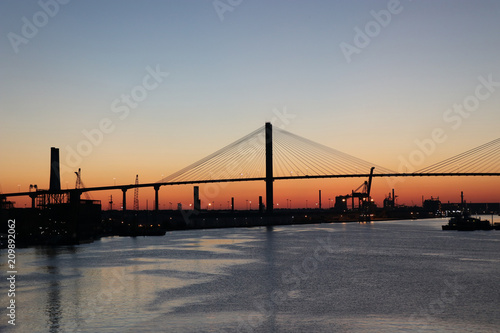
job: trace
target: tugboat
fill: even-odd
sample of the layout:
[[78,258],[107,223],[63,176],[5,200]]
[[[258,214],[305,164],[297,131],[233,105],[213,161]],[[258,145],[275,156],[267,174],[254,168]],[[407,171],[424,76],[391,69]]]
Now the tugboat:
[[442,230],[455,230],[462,231],[485,230],[493,230],[493,225],[487,220],[481,220],[480,218],[476,218],[472,217],[467,209],[464,204],[463,196],[463,192],[461,192],[461,211],[453,214],[452,215],[447,225],[442,225]]
[[456,214],[451,217],[447,225],[442,225],[442,230],[454,230],[463,231],[484,230],[493,230],[493,226],[491,224],[488,220],[482,220],[479,218],[473,218],[467,210],[463,210],[463,211]]

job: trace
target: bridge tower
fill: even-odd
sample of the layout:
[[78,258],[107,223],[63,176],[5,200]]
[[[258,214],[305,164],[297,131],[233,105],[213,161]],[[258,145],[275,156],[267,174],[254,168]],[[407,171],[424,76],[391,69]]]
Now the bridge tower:
[[272,125],[269,121],[265,125],[265,137],[266,159],[266,176],[265,180],[266,184],[266,213],[273,213],[273,184],[274,180],[273,173],[273,148]]

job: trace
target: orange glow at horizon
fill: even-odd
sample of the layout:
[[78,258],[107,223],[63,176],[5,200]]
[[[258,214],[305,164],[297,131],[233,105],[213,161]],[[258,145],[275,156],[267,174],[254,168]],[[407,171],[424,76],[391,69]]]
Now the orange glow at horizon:
[[[477,202],[496,203],[500,202],[500,177],[425,177],[373,178],[372,197],[379,207],[383,205],[383,201],[394,187],[397,198],[396,202],[401,205],[420,205],[423,198],[439,198],[443,202],[460,202],[460,192],[464,191],[467,202]],[[139,174],[140,183],[154,183],[175,171],[193,162],[179,158],[173,159],[168,170],[159,167],[167,163],[155,154],[150,159],[148,150],[141,151],[136,155],[120,149],[111,156],[98,151],[82,163],[82,180],[86,187],[121,185],[129,185],[134,183],[136,174]],[[322,207],[327,208],[333,205],[336,196],[349,194],[368,179],[362,178],[326,178],[322,179],[280,180],[274,181],[274,198],[275,208],[314,208],[319,201],[318,190],[322,190]],[[0,174],[4,176],[0,181],[0,193],[29,192],[29,184],[36,184],[39,189],[47,189],[49,184],[50,150],[32,152],[27,148],[18,152],[10,151],[9,164],[3,163],[0,167]],[[235,197],[235,209],[244,209],[249,208],[258,209],[259,195],[265,204],[265,183],[261,181],[245,182],[200,184],[200,197],[204,210],[210,202],[210,209],[227,209],[230,204],[231,197]],[[176,209],[178,202],[187,210],[193,202],[193,185],[178,185],[174,186],[162,186],[159,193],[159,209]],[[74,189],[76,177],[74,173],[79,167],[73,168],[64,165],[67,160],[65,149],[60,150],[61,169],[61,189]],[[122,209],[122,190],[113,191],[90,192],[92,199],[100,200],[104,210],[108,209],[111,194],[113,197],[113,209]],[[155,197],[153,188],[139,188],[139,209],[153,209]],[[31,199],[28,197],[13,197],[16,207],[31,207]],[[133,204],[134,188],[127,191],[127,208],[132,210]]]
[[[421,205],[423,199],[438,198],[443,202],[460,202],[460,192],[464,191],[465,201],[470,202],[477,202],[496,203],[500,202],[500,177],[432,177],[398,178],[390,179],[374,177],[372,188],[372,197],[379,208],[383,205],[383,201],[394,187],[397,198],[396,202],[400,205]],[[364,182],[365,178],[332,178],[334,179],[296,180],[275,180],[274,185],[274,208],[313,208],[318,207],[319,195],[319,190],[322,190],[322,208],[328,208],[334,204],[335,196],[349,194]],[[235,200],[235,209],[240,210],[250,208],[254,210],[258,209],[259,195],[265,205],[265,183],[261,181],[246,182],[199,184],[202,209],[229,209],[232,196]],[[193,202],[193,185],[177,185],[173,186],[161,186],[159,193],[159,209],[176,209],[178,203],[182,203],[183,209],[191,209]],[[122,209],[122,190],[106,191],[89,192],[92,199],[101,201],[103,210],[109,209],[110,195],[113,199],[113,209]],[[139,199],[140,209],[154,209],[154,188],[139,188]],[[31,207],[31,200],[27,197],[14,197],[10,199],[15,202],[15,207]],[[133,204],[134,189],[129,189],[127,193],[127,208],[132,210]],[[75,184],[71,184],[68,188],[73,188]],[[11,189],[18,186],[10,185]],[[22,187],[21,191],[28,191]],[[11,192],[18,192],[17,189]]]

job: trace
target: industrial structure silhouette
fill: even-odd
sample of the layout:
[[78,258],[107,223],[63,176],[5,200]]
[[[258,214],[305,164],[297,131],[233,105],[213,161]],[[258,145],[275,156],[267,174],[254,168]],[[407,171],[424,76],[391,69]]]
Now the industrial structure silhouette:
[[[277,180],[331,178],[409,177],[500,176],[500,138],[416,171],[406,173],[396,172],[326,146],[314,142],[281,129],[273,127],[271,123],[267,123],[260,128],[206,157],[154,183],[139,183],[137,176],[135,184],[88,187],[78,186],[74,189],[61,189],[59,175],[59,150],[51,147],[51,161],[50,186],[48,190],[37,189],[29,192],[7,193],[0,194],[0,198],[5,201],[7,197],[28,196],[32,198],[32,208],[36,207],[37,198],[43,197],[44,203],[59,202],[66,196],[78,201],[83,193],[95,191],[112,190],[121,190],[123,195],[123,211],[127,210],[126,201],[126,194],[129,189],[137,189],[143,187],[153,187],[155,191],[155,210],[159,209],[158,190],[163,186],[225,182],[264,181],[266,185],[266,211],[270,214],[273,210],[273,183]],[[138,206],[134,195],[134,210]],[[78,171],[77,178],[82,182]]]

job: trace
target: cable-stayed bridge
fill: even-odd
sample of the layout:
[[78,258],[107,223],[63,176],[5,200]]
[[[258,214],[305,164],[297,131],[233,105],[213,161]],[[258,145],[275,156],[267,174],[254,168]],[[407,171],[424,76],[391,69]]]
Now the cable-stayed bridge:
[[[436,176],[500,176],[500,138],[416,171],[408,173],[397,172],[312,141],[278,128],[274,128],[269,122],[264,126],[202,159],[154,183],[119,185],[82,188],[70,190],[62,190],[58,187],[47,190],[40,190],[33,192],[25,192],[0,194],[0,198],[19,196],[31,196],[34,208],[36,198],[42,195],[68,193],[78,200],[83,192],[110,190],[123,190],[123,210],[126,210],[126,191],[133,188],[153,187],[155,191],[155,209],[158,210],[158,192],[161,186],[226,182],[257,181],[266,181],[266,211],[271,212],[273,208],[273,182],[277,180],[327,178],[373,177],[413,177]],[[59,177],[59,165],[55,177]]]
[[[258,180],[263,180],[267,177],[266,168],[266,157],[268,153],[272,153],[272,175],[275,180],[292,178],[345,177],[350,175],[361,177],[374,166],[377,173],[391,174],[396,172],[317,143],[283,130],[276,128],[272,129],[272,138],[266,140],[266,128],[262,127],[255,131],[210,155],[163,179],[159,182],[180,182],[204,180],[218,181],[228,179],[232,181],[253,179]],[[266,141],[272,142],[272,151],[266,151]]]

